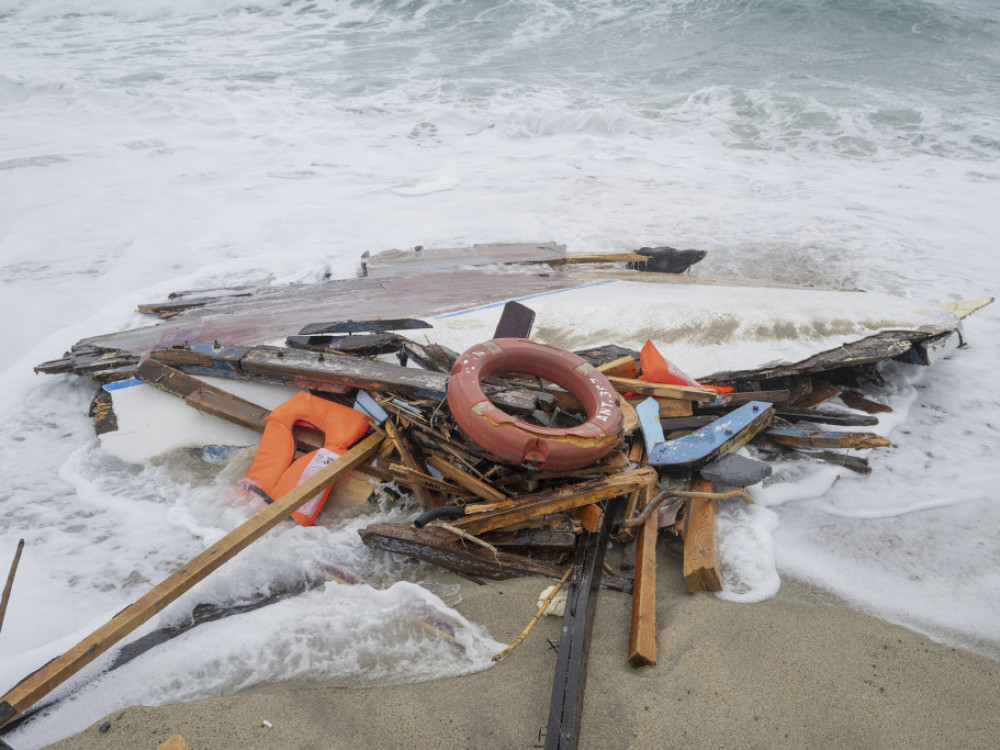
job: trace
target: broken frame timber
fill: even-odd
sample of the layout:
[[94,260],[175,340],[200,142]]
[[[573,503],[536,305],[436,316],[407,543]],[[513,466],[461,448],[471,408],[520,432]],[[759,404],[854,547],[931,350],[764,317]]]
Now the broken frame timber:
[[616,498],[606,503],[604,519],[597,532],[587,534],[578,546],[570,579],[571,585],[564,613],[546,733],[545,750],[568,750],[576,746],[579,731],[587,672],[587,661],[601,571],[603,565],[612,523],[624,503],[623,498]]

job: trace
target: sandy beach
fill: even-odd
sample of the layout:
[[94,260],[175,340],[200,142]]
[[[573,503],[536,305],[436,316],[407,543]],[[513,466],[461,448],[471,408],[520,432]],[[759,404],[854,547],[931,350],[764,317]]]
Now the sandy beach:
[[[733,604],[706,593],[689,595],[681,577],[681,546],[661,538],[657,582],[658,664],[638,670],[625,661],[631,606],[630,595],[602,590],[593,631],[579,748],[994,748],[1000,731],[1000,707],[996,701],[1000,662],[933,642],[923,636],[846,607],[805,586],[785,581],[779,597],[759,604]],[[472,675],[410,685],[354,689],[299,682],[262,684],[235,695],[160,707],[132,706],[95,719],[90,728],[51,746],[59,750],[155,748],[178,732],[196,749],[265,748],[272,750],[326,748],[538,748],[547,721],[552,680],[561,618],[546,616],[513,654],[491,669]],[[504,643],[514,640],[535,611],[538,593],[549,583],[543,579],[518,579],[481,586],[463,580],[460,611]],[[616,548],[608,554],[613,566],[628,562]]]

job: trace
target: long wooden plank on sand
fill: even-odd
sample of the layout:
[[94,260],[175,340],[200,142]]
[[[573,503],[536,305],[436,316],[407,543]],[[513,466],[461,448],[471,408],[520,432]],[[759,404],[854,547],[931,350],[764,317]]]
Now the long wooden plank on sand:
[[316,494],[376,453],[383,439],[381,435],[372,434],[281,498],[259,512],[172,574],[73,647],[24,679],[0,699],[0,727],[24,711],[121,639],[130,633],[282,521]]

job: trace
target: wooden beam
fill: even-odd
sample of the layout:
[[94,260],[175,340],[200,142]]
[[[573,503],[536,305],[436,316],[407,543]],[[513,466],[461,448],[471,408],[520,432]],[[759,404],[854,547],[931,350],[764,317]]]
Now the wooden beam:
[[[713,499],[694,498],[689,501],[685,523],[683,576],[690,592],[695,593],[702,590],[721,591],[721,570],[716,559],[714,526],[717,509],[717,501]],[[689,490],[699,492],[712,492],[713,488],[710,482],[699,477],[692,477],[689,484]]]
[[762,433],[770,440],[780,445],[802,448],[847,449],[858,450],[883,447],[891,447],[892,443],[888,438],[872,433],[827,432],[812,430],[802,430],[787,428],[772,428]]
[[482,513],[475,513],[475,506],[466,506],[467,515],[453,521],[452,525],[472,535],[477,535],[490,530],[516,525],[532,518],[588,505],[607,499],[624,495],[649,484],[656,484],[657,473],[652,468],[641,468],[540,493],[516,498],[516,506]]
[[840,395],[840,389],[828,381],[820,379],[812,379],[810,391],[793,401],[792,406],[800,408],[813,408]]
[[612,376],[607,377],[612,386],[620,393],[634,393],[668,399],[678,399],[690,401],[708,402],[715,401],[717,397],[715,391],[708,389],[677,385],[671,385],[652,383],[635,379]]
[[0,727],[31,706],[124,637],[144,623],[310,500],[316,494],[332,484],[349,471],[369,459],[378,450],[383,438],[377,434],[372,434],[298,486],[253,516],[151,589],[65,653],[55,658],[20,682],[0,699]]
[[445,459],[435,455],[428,455],[427,460],[428,465],[439,471],[446,477],[475,495],[489,502],[497,502],[507,499],[506,495],[493,487],[459,468]]
[[630,355],[627,355],[622,357],[600,365],[595,368],[606,376],[614,376],[626,378],[635,378],[639,371],[638,366],[634,357]]
[[630,635],[628,650],[628,661],[635,667],[655,665],[657,660],[655,614],[656,578],[656,544],[659,520],[658,514],[651,513],[639,530],[636,548],[635,577]]
[[494,552],[478,546],[454,543],[454,536],[434,527],[417,529],[410,524],[373,524],[359,531],[363,543],[370,548],[381,549],[429,562],[454,571],[494,580],[538,575],[559,579],[565,568],[550,563],[510,553]]

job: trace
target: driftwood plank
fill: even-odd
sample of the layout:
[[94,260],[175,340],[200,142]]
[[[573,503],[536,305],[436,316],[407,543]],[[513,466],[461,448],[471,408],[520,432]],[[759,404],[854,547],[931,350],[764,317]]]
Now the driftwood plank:
[[633,666],[638,667],[656,664],[657,657],[655,616],[656,574],[656,546],[659,519],[657,513],[651,513],[639,530],[636,548],[635,577],[630,635],[628,649],[628,660]]
[[373,524],[359,531],[362,540],[366,546],[401,554],[438,565],[454,571],[494,580],[538,575],[558,579],[563,575],[564,569],[554,564],[514,554],[490,551],[481,547],[452,541],[453,536],[433,527],[418,529],[409,524]]
[[892,443],[888,438],[872,433],[825,432],[810,430],[801,430],[786,428],[773,428],[764,432],[765,437],[780,445],[802,448],[849,449],[858,450],[883,447],[891,447]]
[[475,495],[487,501],[496,502],[507,499],[507,496],[487,483],[482,481],[457,467],[450,462],[438,456],[430,455],[427,459],[428,465],[439,471],[446,477]]
[[534,495],[523,496],[516,499],[516,506],[480,513],[475,513],[475,506],[466,506],[467,515],[453,521],[452,525],[474,536],[495,529],[516,525],[531,518],[580,507],[629,493],[649,484],[655,484],[658,474],[651,468],[641,468],[568,486]]
[[792,406],[800,408],[813,408],[840,395],[841,392],[839,388],[826,380],[820,379],[812,379],[810,390],[802,396],[794,400]]
[[686,386],[660,384],[629,378],[625,378],[609,375],[608,379],[612,386],[620,393],[635,393],[667,399],[677,399],[689,401],[711,402],[716,400],[717,394],[709,389]]
[[[716,559],[714,522],[717,511],[717,503],[716,499],[694,498],[689,501],[684,538],[684,552],[683,575],[690,592],[695,593],[702,590],[715,591],[722,591],[720,568]],[[699,477],[692,477],[689,487],[692,492],[713,492],[711,483]]]
[[62,655],[57,657],[19,683],[0,699],[0,727],[37,701],[194,586],[291,514],[319,492],[334,483],[342,476],[374,455],[382,442],[382,436],[373,433],[304,482],[253,516],[150,590]]

